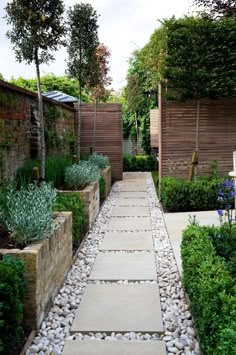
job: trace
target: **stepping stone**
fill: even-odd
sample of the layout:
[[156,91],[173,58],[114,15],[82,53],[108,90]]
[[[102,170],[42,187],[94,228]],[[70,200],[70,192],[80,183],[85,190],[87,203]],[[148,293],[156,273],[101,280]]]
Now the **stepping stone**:
[[80,341],[72,340],[68,340],[65,344],[64,350],[62,355],[110,355],[166,355],[166,347],[164,341],[108,341],[84,340]]
[[116,217],[149,217],[150,215],[149,209],[148,207],[144,207],[140,206],[138,207],[131,207],[133,208],[127,207],[115,207],[113,208],[111,216]]
[[147,192],[140,192],[134,191],[136,192],[120,192],[119,197],[122,198],[147,198]]
[[134,181],[145,180],[146,182],[146,175],[144,174],[131,174],[127,175],[123,177],[123,181],[136,180]]
[[143,185],[134,186],[133,184],[128,184],[130,185],[122,185],[120,189],[120,192],[147,192],[147,190],[145,186]]
[[138,250],[153,250],[153,243],[152,232],[109,232],[111,233],[106,233],[102,243],[100,246],[99,250]]
[[159,290],[158,285],[138,284],[112,284],[107,284],[97,285],[91,284],[86,287],[80,304],[75,316],[71,329],[71,333],[80,332],[130,332],[130,331],[148,333],[164,333],[160,303]]
[[124,218],[120,217],[112,217],[107,227],[107,230],[113,230],[111,231],[118,230],[128,231],[143,230],[150,230],[152,229],[151,224],[150,217],[136,217],[138,218],[132,217],[128,217]]
[[132,281],[141,280],[157,280],[157,275],[154,254],[149,252],[131,253],[104,253],[100,252],[97,256],[91,274],[89,278],[91,280],[103,280],[107,281],[120,280],[128,280]]
[[117,201],[117,206],[148,206],[148,200],[145,198],[128,198],[130,199],[124,198],[119,198],[118,196]]

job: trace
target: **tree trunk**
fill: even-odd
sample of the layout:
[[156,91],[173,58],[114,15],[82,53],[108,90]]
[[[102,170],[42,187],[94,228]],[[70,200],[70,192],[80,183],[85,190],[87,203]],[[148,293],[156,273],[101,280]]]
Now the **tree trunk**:
[[135,121],[136,127],[137,141],[137,149],[138,147],[139,139],[138,124],[137,118],[137,114],[135,111]]
[[200,101],[198,98],[197,103],[197,107],[196,124],[196,148],[197,158],[196,156],[197,162],[195,164],[195,179],[197,178],[198,174],[198,167],[199,151],[199,139],[200,133],[199,135],[200,121]]
[[78,118],[77,135],[77,163],[79,163],[80,159],[80,139],[81,123],[81,87],[79,87],[79,103],[78,114]]
[[45,141],[44,126],[43,107],[42,93],[41,91],[40,72],[38,56],[38,52],[36,50],[35,55],[35,61],[37,78],[37,82],[38,100],[38,105],[40,124],[40,158],[41,166],[40,170],[41,178],[45,179],[45,162],[46,154]]
[[93,151],[95,154],[96,146],[96,127],[97,111],[97,101],[96,99],[94,106],[94,124],[93,139]]

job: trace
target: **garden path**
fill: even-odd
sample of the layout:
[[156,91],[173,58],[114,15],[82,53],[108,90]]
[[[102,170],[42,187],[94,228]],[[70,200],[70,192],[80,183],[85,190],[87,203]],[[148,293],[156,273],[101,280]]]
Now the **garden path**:
[[76,260],[63,286],[55,300],[54,305],[43,323],[39,332],[27,354],[31,355],[37,353],[41,355],[55,354],[72,355],[111,355],[133,355],[200,354],[196,335],[182,286],[176,262],[164,222],[162,210],[157,199],[151,173],[124,173],[124,181],[114,184],[111,193],[103,205],[95,224],[81,247]]

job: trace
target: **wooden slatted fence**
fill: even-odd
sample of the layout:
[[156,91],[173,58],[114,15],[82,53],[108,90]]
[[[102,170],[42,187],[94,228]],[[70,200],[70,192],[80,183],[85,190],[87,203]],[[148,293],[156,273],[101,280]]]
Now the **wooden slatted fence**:
[[[161,118],[159,124],[160,133],[159,137],[160,161],[159,167],[161,176],[168,176],[188,178],[192,154],[196,146],[196,114],[197,106],[196,102],[192,101],[181,103],[169,101],[162,97],[160,104],[161,110]],[[218,164],[218,171],[221,176],[226,176],[233,167],[233,153],[236,149],[236,98],[228,99],[212,100],[204,99],[200,100],[200,122],[199,161],[199,175],[209,175],[211,172],[211,164],[213,160],[217,160]]]
[[[107,104],[97,104],[97,113],[95,129],[96,142],[95,147],[95,153],[105,154],[109,157],[112,167],[112,173],[114,180],[122,180],[123,176],[123,135],[122,112],[122,108],[121,104],[113,104],[115,103]],[[94,119],[94,105],[90,104],[82,104],[81,125],[81,152],[88,155],[90,151],[90,147],[93,147]]]

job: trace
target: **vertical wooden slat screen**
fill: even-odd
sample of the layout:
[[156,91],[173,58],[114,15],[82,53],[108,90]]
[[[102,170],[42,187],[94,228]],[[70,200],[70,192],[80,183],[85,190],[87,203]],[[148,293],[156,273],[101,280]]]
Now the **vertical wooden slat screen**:
[[[196,117],[197,103],[193,101],[180,103],[162,98],[160,103],[161,105],[161,123],[160,121],[161,132],[159,135],[159,147],[161,154],[159,166],[161,166],[161,176],[168,176],[188,178],[192,154],[196,146]],[[211,171],[211,163],[214,159],[218,161],[218,171],[221,176],[226,176],[233,167],[233,153],[236,149],[236,99],[221,99],[217,100],[203,99],[200,102],[200,131],[199,154],[199,175],[209,175]]]
[[[110,104],[97,104],[96,131],[96,144],[95,153],[105,154],[109,157],[112,167],[112,172],[114,180],[122,180],[123,174],[123,135],[122,112],[122,108],[121,104]],[[81,125],[81,154],[89,154],[90,147],[93,147],[94,119],[94,105],[90,104],[82,104]]]
[[157,109],[152,109],[154,110],[150,110],[150,142],[151,148],[157,148],[158,146],[159,140],[158,133],[158,124],[159,110]]

